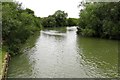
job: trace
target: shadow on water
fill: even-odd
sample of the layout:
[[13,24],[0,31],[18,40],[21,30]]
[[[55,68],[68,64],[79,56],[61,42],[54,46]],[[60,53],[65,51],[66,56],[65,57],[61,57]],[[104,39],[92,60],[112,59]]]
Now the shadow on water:
[[24,78],[27,77],[25,78],[30,77],[31,73],[32,73],[31,64],[29,64],[29,58],[25,55],[27,54],[20,54],[15,57],[13,57],[9,64],[11,65],[9,65],[8,74],[8,78],[20,78],[24,76]]
[[22,53],[17,55],[13,57],[12,58],[9,64],[8,74],[8,78],[20,78],[24,76],[24,78],[27,78],[31,76],[32,78],[31,74],[32,76],[32,66],[31,68],[32,64],[30,64],[30,62],[28,61],[30,61],[28,56],[26,56],[30,53],[28,53],[31,48],[35,46],[35,43],[40,35],[40,32],[36,32],[33,36],[28,39],[24,45],[22,45],[21,51]]

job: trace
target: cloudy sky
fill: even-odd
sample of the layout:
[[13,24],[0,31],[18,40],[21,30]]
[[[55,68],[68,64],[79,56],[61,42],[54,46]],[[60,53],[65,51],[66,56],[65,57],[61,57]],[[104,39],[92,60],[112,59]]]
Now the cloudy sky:
[[63,10],[68,13],[68,17],[78,18],[79,16],[79,8],[77,7],[82,0],[16,0],[14,1],[18,1],[22,3],[23,5],[23,7],[27,8],[25,7],[32,9],[35,13],[36,16],[43,17],[47,17],[48,15],[52,15],[55,11],[59,10]]

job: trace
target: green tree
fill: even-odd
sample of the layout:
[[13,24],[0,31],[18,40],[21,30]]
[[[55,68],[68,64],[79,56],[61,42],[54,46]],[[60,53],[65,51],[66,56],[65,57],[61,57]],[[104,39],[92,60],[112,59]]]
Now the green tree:
[[80,11],[80,17],[78,22],[79,24],[78,33],[79,33],[85,36],[90,36],[99,37],[106,38],[115,39],[119,39],[119,36],[117,35],[120,35],[120,27],[119,29],[120,23],[119,25],[120,21],[120,2],[116,3],[110,2],[108,3],[90,3],[84,4],[85,8],[84,9]]
[[67,21],[67,26],[77,26],[78,24],[78,19],[76,18],[68,18]]
[[56,25],[56,21],[54,17],[53,16],[49,16],[42,19],[42,25],[45,27],[55,27]]
[[57,11],[52,15],[50,15],[47,17],[42,18],[42,25],[45,27],[62,27],[67,25],[67,13],[66,13],[63,11],[59,10]]
[[3,3],[2,4],[2,15],[3,13],[2,18],[2,34],[3,44],[3,48],[5,45],[6,51],[7,51],[11,54],[13,54],[13,55],[17,53],[19,53],[20,49],[22,44],[26,42],[27,39],[37,31],[39,31],[41,27],[40,21],[39,21],[40,19],[34,16],[34,12],[32,10],[28,9],[23,9],[21,8],[21,4],[16,3],[12,2],[5,2]]
[[57,27],[62,26],[66,26],[67,24],[67,18],[68,14],[63,11],[59,10],[57,11],[52,15],[54,16],[56,21],[56,25]]

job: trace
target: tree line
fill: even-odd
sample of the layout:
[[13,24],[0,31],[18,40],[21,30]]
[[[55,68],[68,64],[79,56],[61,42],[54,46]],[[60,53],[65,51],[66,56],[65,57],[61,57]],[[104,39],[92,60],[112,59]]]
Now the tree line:
[[79,19],[73,18],[67,18],[68,16],[68,14],[63,11],[59,10],[58,10],[52,15],[47,16],[49,17],[45,17],[41,19],[41,22],[44,27],[59,27],[72,26],[77,26],[77,20]]
[[79,26],[78,31],[77,33],[82,35],[85,36],[99,37],[101,38],[116,39],[120,39],[119,34],[120,36],[120,2],[111,2],[107,3],[99,2],[100,3],[94,2],[96,3],[91,3],[81,4],[84,5],[85,8],[81,10],[79,16],[80,14],[80,17],[78,23]]
[[[42,29],[42,27],[56,27],[75,26],[79,25],[77,33],[82,35],[85,36],[99,37],[103,38],[116,39],[120,39],[119,37],[120,33],[120,11],[120,2],[116,3],[88,3],[84,4],[85,8],[80,11],[80,17],[79,19],[73,18],[68,18],[68,14],[63,11],[59,10],[54,13],[53,15],[48,15],[50,16],[42,18],[34,16],[34,11],[31,10],[27,8],[25,9],[22,8],[21,4],[19,4],[15,2],[6,2],[2,3],[2,39],[3,49],[13,55],[20,52],[20,49],[22,46],[30,36],[34,35],[34,34]],[[0,12],[1,14],[1,10]]]

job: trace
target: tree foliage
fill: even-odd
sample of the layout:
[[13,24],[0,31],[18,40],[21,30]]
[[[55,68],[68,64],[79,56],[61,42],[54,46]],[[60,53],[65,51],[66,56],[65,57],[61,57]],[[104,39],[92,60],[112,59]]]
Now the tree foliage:
[[57,27],[62,26],[66,26],[67,22],[67,18],[68,14],[63,11],[59,10],[57,11],[52,15],[55,17],[56,22],[56,26],[59,26]]
[[55,27],[56,25],[56,21],[54,17],[53,16],[50,16],[42,18],[42,25],[45,27]]
[[79,21],[79,26],[78,33],[79,33],[85,36],[90,36],[99,37],[106,38],[115,39],[119,39],[120,31],[120,16],[119,18],[120,14],[120,2],[116,3],[111,2],[107,3],[90,3],[85,4],[85,8],[84,9],[80,11],[80,17],[78,23]]
[[26,40],[37,31],[39,31],[41,27],[40,20],[39,18],[34,16],[34,11],[33,11],[29,9],[23,9],[21,8],[21,4],[16,3],[12,2],[6,3],[8,2],[4,2],[3,4],[2,2],[2,33],[3,45],[6,46],[7,46],[6,49],[9,53],[14,54],[18,53],[20,50],[21,44],[25,43]]
[[77,26],[78,24],[78,19],[76,18],[68,18],[67,21],[67,26]]
[[49,15],[49,16],[42,19],[42,25],[45,27],[62,27],[67,25],[67,18],[68,14],[63,11],[60,10],[56,11],[53,15]]
[[77,26],[78,24],[78,19],[76,18],[67,18],[68,14],[63,11],[59,10],[57,11],[52,15],[50,15],[47,17],[42,18],[42,25],[45,27],[58,27],[71,26]]

